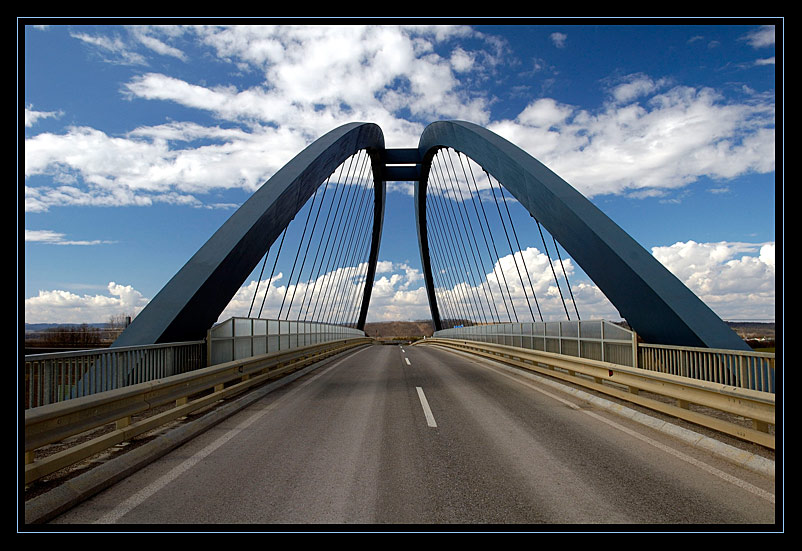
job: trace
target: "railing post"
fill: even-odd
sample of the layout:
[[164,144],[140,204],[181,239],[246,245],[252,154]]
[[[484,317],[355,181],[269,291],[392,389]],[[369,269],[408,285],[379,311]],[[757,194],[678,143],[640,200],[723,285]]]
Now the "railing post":
[[600,324],[601,347],[601,361],[605,361],[605,324],[603,320],[599,322]]
[[45,405],[51,403],[52,393],[51,386],[52,388],[52,373],[54,370],[52,362],[47,368],[43,369],[42,376],[42,384],[43,394],[41,403],[38,405]]
[[562,331],[562,324],[559,322],[557,322],[558,332],[558,346],[559,354],[563,354],[562,347],[562,338],[563,340]]
[[738,385],[742,388],[747,388],[745,385],[746,379],[745,374],[746,376],[746,370],[745,363],[746,357],[742,355],[739,355],[738,378]]

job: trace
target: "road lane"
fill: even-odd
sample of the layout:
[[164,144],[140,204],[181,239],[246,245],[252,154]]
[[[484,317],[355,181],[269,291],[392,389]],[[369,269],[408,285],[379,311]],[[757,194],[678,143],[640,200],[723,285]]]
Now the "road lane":
[[[488,449],[474,458],[489,460],[483,470],[496,469],[517,480],[527,496],[539,496],[536,522],[699,523],[774,522],[773,504],[701,469],[587,414],[593,408],[587,403],[573,409],[541,392],[534,391],[525,379],[500,375],[500,371],[484,368],[494,363],[430,347],[414,347],[412,362],[432,379],[422,383],[443,434],[457,424],[463,428],[453,434],[452,449],[465,448],[466,454],[480,443]],[[756,479],[773,493],[773,481],[742,471],[740,475]],[[638,432],[650,432],[645,427],[637,426]],[[679,449],[682,444],[672,441],[671,445]],[[435,365],[437,369],[427,370],[425,365]],[[626,421],[617,417],[618,425]]]
[[150,466],[53,521],[57,523],[239,524],[354,523],[422,524],[487,523],[559,524],[582,523],[737,523],[774,523],[774,504],[586,413],[588,406],[571,407],[489,366],[490,362],[426,346],[407,347],[374,345],[343,357],[276,392]]

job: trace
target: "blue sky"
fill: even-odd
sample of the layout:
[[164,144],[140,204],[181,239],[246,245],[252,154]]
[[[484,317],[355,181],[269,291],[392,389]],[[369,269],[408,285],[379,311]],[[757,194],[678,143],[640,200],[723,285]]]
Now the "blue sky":
[[[414,147],[427,123],[459,118],[483,125],[531,153],[585,195],[701,297],[724,320],[773,320],[775,315],[775,271],[776,191],[784,189],[775,172],[776,39],[774,26],[736,19],[729,24],[659,24],[554,24],[536,19],[529,25],[397,26],[390,20],[378,25],[225,26],[139,25],[78,24],[68,18],[49,25],[20,27],[20,124],[24,129],[24,186],[19,186],[21,261],[24,265],[24,318],[26,322],[102,322],[117,314],[136,314],[226,220],[271,175],[316,138],[339,125],[354,121],[376,122],[383,130],[387,147]],[[368,321],[429,318],[421,276],[410,185],[390,186],[376,284]],[[568,260],[567,272],[586,305],[579,305],[582,318],[619,318],[585,274]],[[247,314],[259,274],[258,267],[221,317]],[[521,228],[522,249],[532,256],[533,270],[543,251],[535,232]],[[287,282],[285,276],[270,283],[277,296]]]

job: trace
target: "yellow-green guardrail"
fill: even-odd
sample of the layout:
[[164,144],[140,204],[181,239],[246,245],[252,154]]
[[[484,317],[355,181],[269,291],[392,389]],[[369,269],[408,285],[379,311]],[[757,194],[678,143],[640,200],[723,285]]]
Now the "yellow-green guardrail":
[[[434,345],[481,356],[560,379],[575,384],[751,442],[775,450],[775,437],[769,428],[775,425],[775,397],[773,393],[752,390],[589,359],[483,342],[454,339],[431,338],[416,342],[415,345]],[[724,417],[705,412],[705,408],[751,420],[752,427],[730,421]],[[670,399],[666,401],[644,395],[640,392]],[[691,410],[691,403],[702,407]]]
[[[232,397],[254,387],[355,347],[373,342],[371,338],[348,338],[219,364],[189,372],[75,399],[25,410],[25,485],[32,482],[196,411]],[[115,428],[111,431],[51,455],[36,460],[36,449],[112,423]],[[132,417],[171,403],[175,406],[132,423]]]

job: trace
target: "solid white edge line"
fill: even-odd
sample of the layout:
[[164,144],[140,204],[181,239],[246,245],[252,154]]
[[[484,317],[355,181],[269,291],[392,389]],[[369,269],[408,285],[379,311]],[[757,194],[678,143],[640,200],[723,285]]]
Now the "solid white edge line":
[[[597,419],[609,425],[680,459],[696,466],[720,478],[770,502],[775,504],[775,495],[707,464],[677,450],[601,416],[585,409],[574,403],[549,392],[509,374],[496,370],[499,374],[560,402],[572,408]],[[506,366],[501,367],[506,370]]]
[[429,427],[438,427],[435,421],[427,400],[423,391],[422,387],[416,387],[419,398]]

